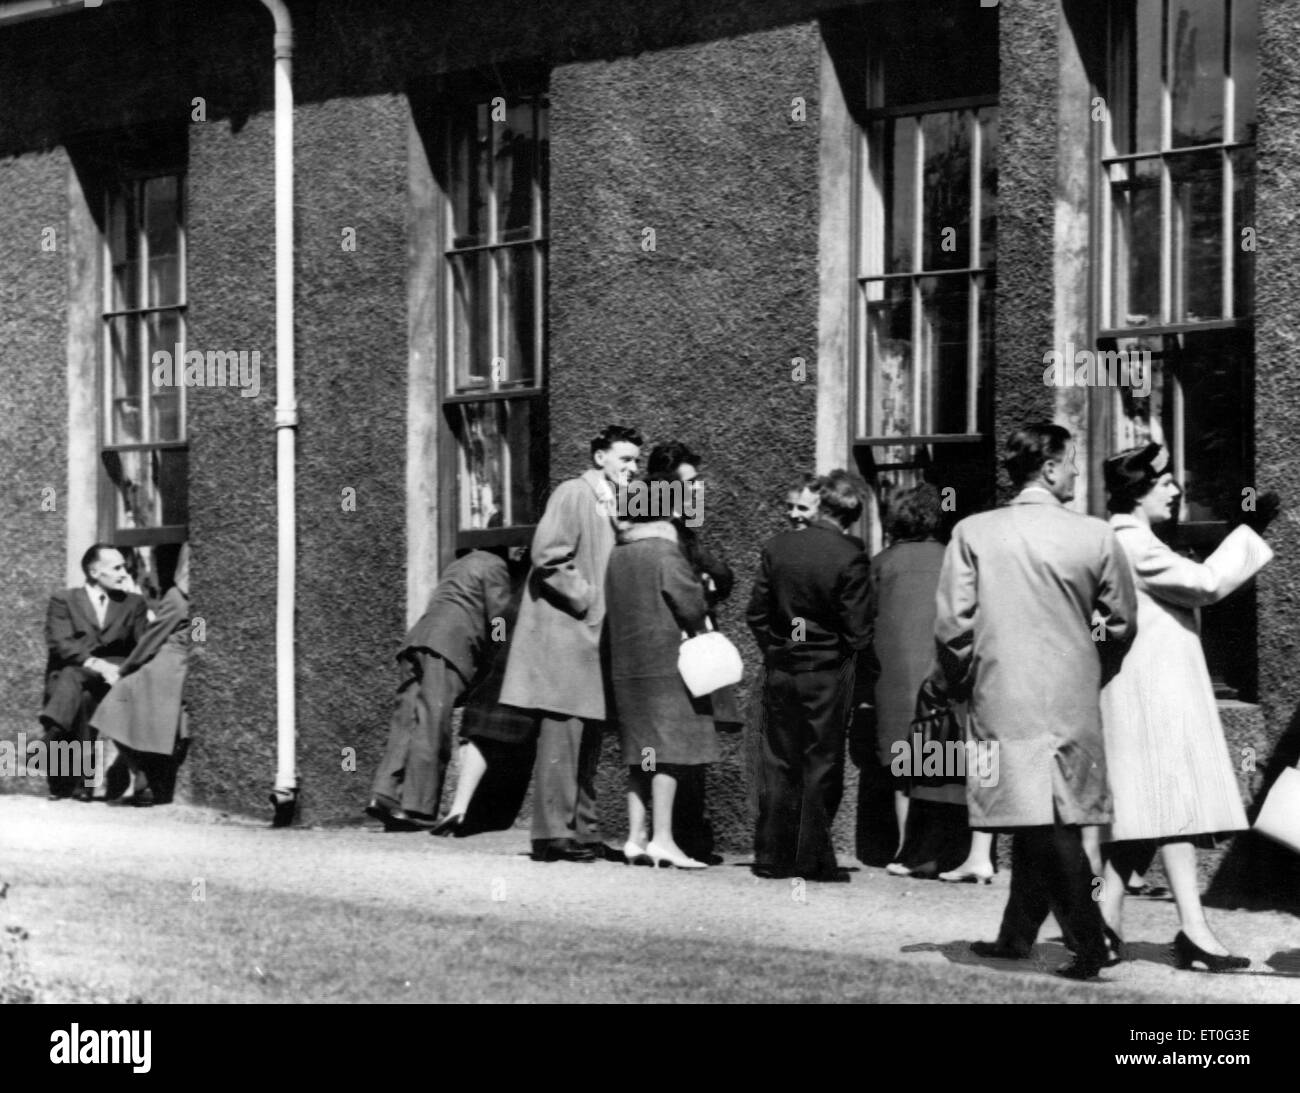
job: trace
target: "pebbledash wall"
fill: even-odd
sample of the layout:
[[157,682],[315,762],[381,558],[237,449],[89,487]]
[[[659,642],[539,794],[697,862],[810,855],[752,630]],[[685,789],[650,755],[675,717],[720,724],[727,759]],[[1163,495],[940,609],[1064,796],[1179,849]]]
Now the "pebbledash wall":
[[[721,619],[748,659],[746,699],[752,710],[758,658],[741,619],[761,541],[783,525],[775,491],[793,471],[848,461],[843,366],[819,327],[826,246],[824,172],[822,16],[849,5],[803,0],[681,4],[660,0],[294,3],[296,317],[298,425],[298,724],[302,822],[356,819],[385,735],[397,672],[393,658],[414,598],[437,575],[408,573],[409,510],[431,503],[410,489],[408,434],[414,371],[408,294],[417,200],[411,162],[418,153],[407,88],[437,75],[537,59],[548,63],[551,141],[549,337],[552,481],[584,468],[587,436],[606,421],[636,422],[652,441],[682,437],[704,452],[709,481],[705,537],[738,571],[737,591]],[[181,782],[190,800],[261,813],[274,772],[274,293],[271,23],[260,3],[123,2],[0,29],[0,442],[7,453],[0,524],[0,609],[10,621],[10,653],[0,665],[0,734],[33,730],[40,697],[44,603],[69,570],[68,520],[91,500],[66,493],[83,386],[68,382],[88,367],[69,319],[79,304],[71,287],[86,276],[88,223],[71,149],[89,135],[172,118],[188,126],[188,340],[193,346],[261,349],[261,396],[246,400],[231,390],[190,390],[190,539],[194,549],[194,610],[207,621],[188,689],[197,737]],[[1000,5],[1000,166],[994,427],[997,435],[1030,416],[1086,424],[1083,391],[1044,388],[1040,361],[1081,303],[1062,211],[1076,179],[1066,132],[1077,3],[1008,3]],[[1258,486],[1283,489],[1298,479],[1296,346],[1300,245],[1292,196],[1300,184],[1300,17],[1285,0],[1262,0],[1256,433]],[[1300,519],[1283,517],[1278,558],[1259,580],[1261,707],[1228,712],[1234,747],[1248,740],[1265,757],[1295,751],[1300,700],[1295,664]],[[726,844],[743,849],[752,835],[754,733],[724,739],[724,759],[710,771],[710,811]],[[622,777],[609,752],[602,781],[605,818],[621,831]],[[845,849],[853,847],[853,770],[838,831]],[[1264,851],[1253,847],[1249,868],[1230,870],[1243,892]],[[59,251],[41,251],[41,229],[57,228]],[[806,382],[791,379],[791,358],[810,361]],[[342,228],[356,228],[356,251],[340,247]],[[191,121],[194,97],[205,99],[206,121]],[[343,769],[343,748],[357,749],[356,772]],[[655,228],[656,250],[641,250],[643,228]],[[806,121],[791,117],[795,97],[806,100]],[[53,513],[40,505],[50,485],[59,500]],[[355,490],[355,512],[339,505],[346,487]],[[1264,763],[1244,788],[1259,791]]]

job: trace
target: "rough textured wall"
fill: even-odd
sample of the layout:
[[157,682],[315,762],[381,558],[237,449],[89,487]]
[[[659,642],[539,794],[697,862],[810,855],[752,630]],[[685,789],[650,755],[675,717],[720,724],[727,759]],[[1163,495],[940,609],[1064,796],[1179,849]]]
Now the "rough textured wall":
[[[1268,722],[1257,760],[1264,772],[1261,789],[1265,792],[1282,767],[1300,762],[1300,676],[1297,672],[1300,634],[1300,554],[1296,549],[1300,518],[1293,484],[1300,479],[1300,457],[1294,440],[1300,433],[1300,304],[1300,215],[1294,198],[1300,183],[1300,62],[1294,47],[1300,39],[1300,8],[1284,0],[1262,0],[1260,7],[1259,160],[1256,205],[1258,240],[1256,279],[1256,366],[1255,399],[1256,483],[1260,489],[1280,489],[1289,507],[1268,535],[1277,555],[1257,580],[1259,692]],[[1217,887],[1249,902],[1268,891],[1300,893],[1300,860],[1251,836],[1238,839]]]
[[[1042,383],[1043,357],[1054,342],[1054,245],[1056,188],[1058,64],[1058,16],[1056,3],[1002,4],[1000,8],[1000,82],[998,212],[994,418],[994,441],[998,451],[1006,434],[1025,421],[1053,419],[1056,392]],[[1010,489],[1004,472],[998,471],[1003,488]]]
[[[305,105],[295,117],[297,478],[297,598],[298,762],[304,815],[321,820],[355,814],[364,791],[355,783],[373,763],[394,683],[392,653],[401,630],[404,592],[405,294],[405,105],[385,97]],[[258,809],[274,776],[275,448],[274,203],[270,165],[271,116],[258,115],[236,135],[222,122],[192,131],[192,346],[257,349],[262,353],[261,393],[248,399],[233,391],[204,391],[194,410],[193,539],[197,563],[195,607],[210,623],[192,691],[200,737],[189,768],[199,798]],[[357,774],[343,770],[343,747],[358,748]]]
[[[774,495],[795,470],[813,466],[815,434],[815,379],[791,381],[791,357],[815,361],[817,338],[817,145],[818,40],[815,26],[799,26],[692,47],[560,68],[552,76],[551,418],[554,479],[566,477],[588,466],[587,440],[608,421],[638,424],[650,443],[681,438],[701,452],[707,477],[704,535],[737,571],[736,593],[722,611],[721,625],[747,653],[751,691],[758,661],[742,617],[761,541],[782,526]],[[710,798],[715,824],[733,845],[751,839],[742,741],[726,738],[724,760],[711,771]],[[606,798],[621,801],[617,770],[607,763]],[[808,121],[792,121],[791,102],[796,95],[807,99]],[[655,230],[654,251],[643,249],[646,228]]]
[[[37,733],[46,653],[43,630],[47,599],[65,581],[67,388],[67,253],[65,249],[69,166],[66,154],[59,150],[0,159],[0,316],[0,446],[4,453],[0,484],[0,616],[4,620],[5,654],[0,662],[0,739],[13,739],[17,732]],[[30,778],[22,786],[0,778],[0,792],[23,788],[44,792],[44,780]],[[55,250],[42,250],[43,230],[52,227]]]

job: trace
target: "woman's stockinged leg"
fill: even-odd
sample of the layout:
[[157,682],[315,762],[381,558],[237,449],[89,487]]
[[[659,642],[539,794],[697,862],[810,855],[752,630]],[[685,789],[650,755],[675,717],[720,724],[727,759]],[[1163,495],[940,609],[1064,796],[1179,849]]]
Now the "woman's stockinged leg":
[[463,815],[467,812],[475,792],[487,770],[487,762],[480,749],[471,741],[467,741],[460,749],[459,757],[460,761],[458,779],[453,801],[450,808],[450,815]]
[[628,766],[628,842],[643,848],[647,842],[647,808],[650,786],[649,774],[635,766]]
[[1107,845],[1103,854],[1104,862],[1101,908],[1104,921],[1117,935],[1123,937],[1123,924],[1122,920],[1125,891],[1125,884],[1116,866],[1113,856],[1120,844]]
[[676,777],[661,770],[654,772],[652,782],[653,810],[653,841],[662,849],[681,853],[675,842],[672,829],[673,804],[676,796],[677,782]]
[[1228,951],[1213,933],[1205,916],[1199,893],[1195,846],[1189,841],[1181,840],[1163,844],[1160,850],[1170,889],[1177,907],[1182,931],[1195,945],[1215,955],[1226,955]]

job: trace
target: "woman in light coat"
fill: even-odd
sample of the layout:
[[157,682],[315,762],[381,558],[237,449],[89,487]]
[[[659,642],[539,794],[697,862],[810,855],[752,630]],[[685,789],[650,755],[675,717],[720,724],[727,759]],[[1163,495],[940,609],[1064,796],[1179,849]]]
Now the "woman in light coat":
[[[1101,833],[1107,857],[1102,907],[1113,945],[1118,945],[1125,888],[1113,861],[1126,842],[1157,840],[1182,927],[1174,942],[1175,961],[1181,969],[1200,962],[1213,972],[1248,966],[1248,959],[1231,955],[1210,928],[1199,897],[1196,867],[1196,843],[1212,835],[1242,830],[1248,826],[1198,634],[1195,609],[1218,602],[1246,582],[1272,558],[1272,551],[1250,526],[1238,526],[1202,564],[1179,555],[1155,536],[1152,527],[1169,519],[1180,490],[1167,469],[1167,455],[1157,443],[1121,452],[1107,460],[1104,468],[1112,526],[1132,567],[1139,604],[1137,635],[1118,672],[1102,691],[1101,705],[1114,819]],[[1276,496],[1266,494],[1254,521],[1261,529],[1276,511]]]

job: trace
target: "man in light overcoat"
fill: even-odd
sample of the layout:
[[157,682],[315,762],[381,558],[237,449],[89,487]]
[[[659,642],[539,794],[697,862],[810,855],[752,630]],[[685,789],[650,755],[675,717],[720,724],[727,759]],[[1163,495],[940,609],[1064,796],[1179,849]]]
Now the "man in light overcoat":
[[610,424],[591,443],[593,468],[560,484],[549,499],[531,545],[532,570],[522,599],[500,698],[502,704],[535,711],[540,716],[531,825],[534,859],[544,861],[595,861],[602,853],[595,804],[595,777],[606,710],[606,689],[600,649],[605,619],[604,589],[606,568],[615,543],[616,488],[636,470],[642,437],[635,429]]
[[997,777],[976,777],[968,770],[967,786],[971,828],[1014,833],[1011,891],[997,942],[972,946],[979,955],[1027,958],[1050,908],[1055,914],[1076,959],[1058,972],[1072,978],[1093,978],[1108,959],[1102,917],[1094,897],[1095,873],[1083,846],[1084,829],[1109,822],[1111,813],[1100,711],[1100,685],[1114,672],[1136,630],[1136,599],[1130,571],[1113,532],[1104,521],[1066,509],[1078,473],[1070,434],[1058,425],[1027,425],[1009,437],[1004,465],[1020,492],[1008,506],[966,518],[956,525],[944,559],[937,596],[936,638],[939,666],[930,686],[953,700],[969,699],[971,738],[996,749]]

